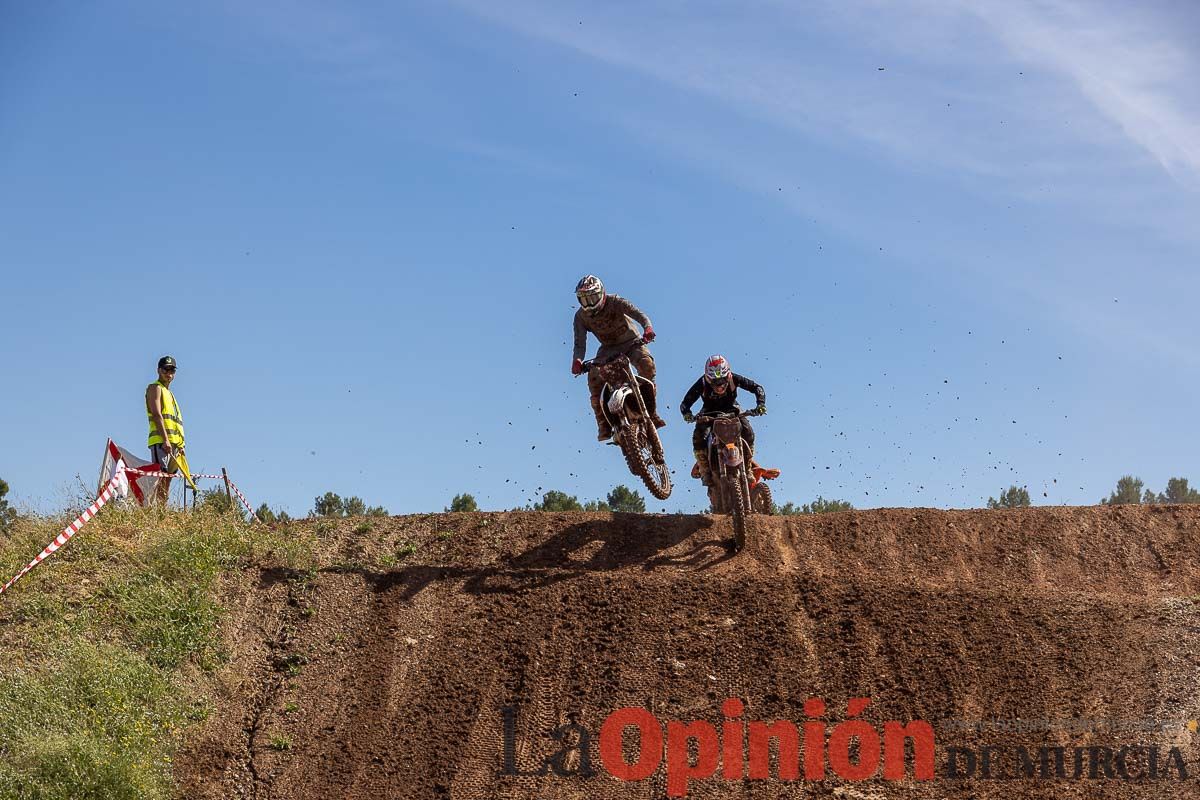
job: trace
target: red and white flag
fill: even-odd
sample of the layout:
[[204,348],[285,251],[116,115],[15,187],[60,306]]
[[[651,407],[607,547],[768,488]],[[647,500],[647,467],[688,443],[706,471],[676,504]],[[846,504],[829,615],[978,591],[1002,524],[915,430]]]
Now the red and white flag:
[[131,481],[124,471],[126,467],[139,468],[151,467],[157,470],[157,466],[148,461],[138,458],[109,439],[105,448],[98,484],[98,494],[114,477],[119,479],[118,493],[123,497],[132,494],[140,505],[146,505],[147,499],[153,497],[158,478],[149,476],[140,476]]

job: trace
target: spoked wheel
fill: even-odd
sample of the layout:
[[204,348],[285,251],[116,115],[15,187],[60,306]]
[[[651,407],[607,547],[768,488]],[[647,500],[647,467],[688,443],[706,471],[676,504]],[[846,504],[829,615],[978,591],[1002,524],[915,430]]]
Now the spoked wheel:
[[765,481],[760,479],[758,483],[750,490],[751,503],[750,504],[752,513],[769,515],[774,513],[773,495],[770,488]]
[[651,426],[649,438],[645,432],[645,427],[639,426],[629,429],[620,441],[621,447],[631,473],[640,477],[653,496],[659,499],[665,499],[670,496],[672,489],[669,470],[666,465],[660,441],[655,430]]
[[723,480],[723,493],[728,505],[728,511],[731,515],[734,531],[734,549],[737,553],[744,548],[746,541],[746,524],[749,511],[749,500],[743,472],[740,468],[727,474]]
[[744,477],[742,470],[738,470],[732,477],[730,512],[733,516],[733,553],[740,553],[746,545],[746,517],[750,517],[750,499],[746,490]]

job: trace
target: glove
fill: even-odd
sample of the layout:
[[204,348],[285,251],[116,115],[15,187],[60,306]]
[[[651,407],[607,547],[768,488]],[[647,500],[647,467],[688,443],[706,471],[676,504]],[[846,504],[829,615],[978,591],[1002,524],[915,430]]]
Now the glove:
[[572,374],[577,376],[583,373],[583,368],[582,361],[577,358],[572,361],[571,370]]
[[683,414],[683,421],[687,424],[691,424],[695,422],[695,416],[691,412],[687,412]]
[[652,342],[656,337],[654,329],[649,325],[644,327],[643,335],[642,339],[646,342]]
[[755,416],[760,416],[765,414],[767,410],[765,404],[757,406],[751,413]]

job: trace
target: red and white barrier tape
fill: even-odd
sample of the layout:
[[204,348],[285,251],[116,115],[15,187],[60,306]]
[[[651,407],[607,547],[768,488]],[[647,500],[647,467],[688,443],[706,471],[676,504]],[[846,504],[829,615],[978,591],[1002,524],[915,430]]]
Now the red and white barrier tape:
[[[140,477],[178,478],[182,477],[182,472],[169,473],[158,471],[152,471],[126,467],[125,471],[130,474],[134,474]],[[223,475],[207,474],[192,474],[191,478],[221,479]]]
[[112,497],[122,479],[122,474],[118,473],[108,483],[92,505],[87,509],[69,525],[36,557],[0,589],[1,594],[27,573],[69,541]]
[[[256,521],[261,522],[257,515],[244,496],[232,481],[227,475],[203,474],[193,474],[192,479],[199,478],[221,479],[226,480],[233,493],[238,497],[251,516]],[[126,468],[126,472],[134,474],[143,477],[176,478],[180,477],[180,473],[170,473],[149,471],[132,468]]]
[[228,485],[241,501],[249,513],[252,519],[257,522],[262,523],[244,496],[232,481],[226,475],[225,479]]
[[[70,524],[36,557],[10,580],[0,588],[0,595],[27,573],[67,543],[86,523],[92,519],[105,504],[109,502],[130,474],[146,477],[180,477],[176,474],[146,471],[134,468],[124,467],[118,469],[116,474],[106,485],[94,502],[78,517]],[[244,496],[227,476],[217,475],[193,475],[192,478],[224,478],[245,507],[254,521],[261,522]],[[125,486],[121,491],[127,491],[129,486]]]

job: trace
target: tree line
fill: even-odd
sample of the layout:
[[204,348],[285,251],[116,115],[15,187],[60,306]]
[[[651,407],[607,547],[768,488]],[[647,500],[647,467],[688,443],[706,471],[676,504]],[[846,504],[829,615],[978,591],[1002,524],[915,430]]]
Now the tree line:
[[[1101,498],[1099,503],[1105,505],[1144,504],[1200,504],[1200,490],[1190,487],[1188,479],[1183,477],[1174,477],[1169,479],[1164,491],[1157,493],[1145,487],[1141,478],[1126,474],[1119,479],[1113,492],[1106,498]],[[988,508],[994,509],[1024,507],[1031,505],[1029,492],[1026,487],[1012,486],[1001,492],[999,499],[989,497],[987,503]]]
[[[373,517],[383,517],[390,516],[388,510],[382,506],[369,506],[358,496],[343,497],[335,492],[327,491],[322,495],[315,497],[313,507],[307,516],[323,518],[340,518],[366,516]],[[228,495],[223,487],[214,487],[201,492],[197,499],[197,507],[209,509],[219,513],[242,513],[240,508]],[[269,524],[290,522],[293,518],[284,510],[272,510],[265,501],[255,511],[255,515],[262,521]]]
[[[559,490],[550,490],[544,494],[541,501],[514,510],[568,512],[575,511],[602,511],[624,513],[644,513],[646,509],[645,499],[640,493],[620,484],[607,494],[606,498],[582,502],[575,496]],[[454,496],[449,506],[443,509],[448,512],[470,512],[480,510],[472,494],[464,493]]]
[[1141,479],[1131,475],[1125,475],[1118,480],[1116,488],[1107,498],[1102,498],[1099,503],[1108,505],[1129,504],[1193,504],[1200,503],[1200,490],[1189,487],[1187,478],[1177,477],[1169,479],[1163,492],[1156,493],[1145,487]]
[[[541,501],[513,510],[566,512],[575,511],[600,511],[632,513],[644,513],[646,509],[645,498],[637,491],[620,484],[609,493],[605,499],[582,502],[577,497],[558,490],[550,490],[544,494]],[[800,505],[789,502],[781,506],[774,506],[774,513],[784,515],[823,513],[852,510],[852,504],[842,500],[827,500],[819,495],[813,502]],[[478,504],[470,493],[454,495],[449,506],[443,509],[448,512],[470,512],[479,510]]]
[[[559,490],[548,490],[539,502],[512,510],[569,512],[576,511],[601,511],[623,513],[645,513],[646,499],[637,491],[619,484],[605,498],[581,502],[578,497]],[[1107,498],[1101,498],[1099,503],[1105,505],[1144,504],[1200,504],[1200,491],[1190,486],[1187,477],[1171,477],[1161,493],[1146,488],[1143,480],[1132,475],[1123,475]],[[383,506],[369,506],[358,496],[344,496],[328,491],[314,499],[310,517],[337,518],[364,516],[388,516],[389,512]],[[773,512],[780,515],[815,514],[852,510],[854,506],[848,501],[818,497],[811,502],[798,505],[791,502],[774,506]],[[988,497],[988,509],[1006,509],[1032,506],[1028,487],[1014,485],[1001,491],[998,497]],[[221,486],[202,491],[197,499],[197,506],[215,511],[241,513],[240,509]],[[0,478],[0,534],[7,533],[17,519],[17,512],[6,499],[10,486]],[[472,512],[481,510],[471,493],[455,494],[445,512]],[[274,511],[264,502],[256,511],[258,518],[267,523],[287,523],[293,518],[282,510]]]
[[[639,492],[619,484],[602,499],[584,501],[561,490],[549,490],[543,494],[541,501],[510,510],[558,512],[586,511],[591,512],[642,513],[646,511],[646,501]],[[1099,503],[1107,505],[1130,504],[1200,504],[1200,490],[1190,487],[1188,478],[1174,477],[1169,479],[1164,491],[1156,493],[1145,488],[1142,479],[1127,474],[1118,480],[1115,490]],[[388,516],[387,510],[381,506],[367,507],[362,499],[356,496],[344,497],[330,491],[314,499],[314,506],[308,517]],[[848,501],[819,496],[809,503],[797,504],[790,501],[773,507],[773,513],[781,515],[816,514],[853,510],[854,506]],[[998,497],[987,497],[987,509],[1008,509],[1032,506],[1031,497],[1027,487],[1014,484],[1001,491]],[[455,495],[443,510],[447,512],[475,512],[481,510],[473,494],[464,492]],[[222,489],[210,489],[201,494],[200,503],[218,510],[227,510],[233,506]],[[273,511],[264,503],[255,511],[260,519],[269,523],[290,521],[291,517],[284,511]],[[9,488],[0,479],[0,529],[16,514],[2,498]]]

